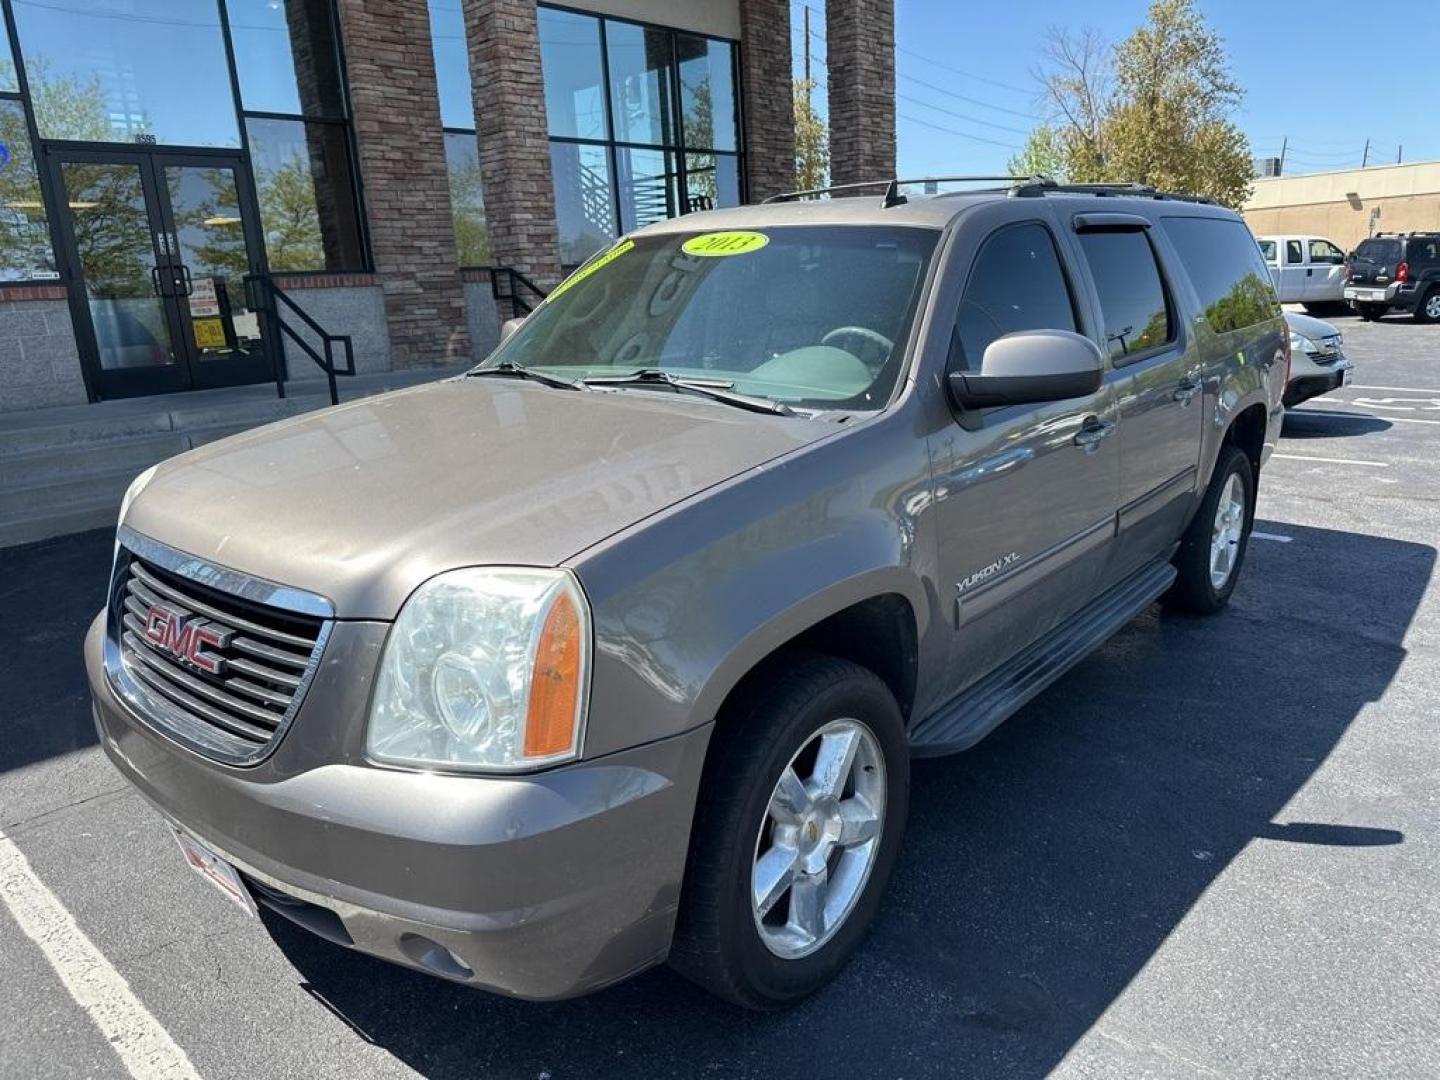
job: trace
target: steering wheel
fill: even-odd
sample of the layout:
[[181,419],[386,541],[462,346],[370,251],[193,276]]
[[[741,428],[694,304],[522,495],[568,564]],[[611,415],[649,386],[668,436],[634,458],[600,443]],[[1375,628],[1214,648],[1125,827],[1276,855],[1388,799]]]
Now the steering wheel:
[[[855,356],[874,372],[878,371],[888,359],[894,347],[894,342],[872,329],[856,325],[848,325],[831,330],[822,339],[821,344],[843,349]],[[851,342],[853,346],[847,346],[841,342]]]

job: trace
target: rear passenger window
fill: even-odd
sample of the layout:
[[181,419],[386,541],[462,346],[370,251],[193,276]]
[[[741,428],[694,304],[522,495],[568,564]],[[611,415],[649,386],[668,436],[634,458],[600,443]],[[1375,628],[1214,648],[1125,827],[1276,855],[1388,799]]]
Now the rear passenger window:
[[1123,231],[1085,231],[1080,233],[1080,243],[1095,283],[1104,319],[1104,331],[1109,355],[1117,362],[1155,348],[1173,340],[1173,328],[1165,290],[1150,242],[1142,229]]
[[1244,223],[1228,218],[1165,217],[1161,226],[1177,250],[1186,273],[1198,294],[1208,323],[1218,334],[1250,326],[1279,315],[1280,311],[1271,281],[1254,238]]
[[1290,240],[1286,242],[1286,263],[1289,265],[1301,264],[1305,261],[1304,258],[1302,244],[1300,240]]
[[1052,235],[1043,225],[1028,223],[1003,228],[986,239],[975,259],[960,303],[951,348],[950,365],[953,370],[977,370],[989,343],[1006,334],[1033,329],[1077,330],[1077,322],[1071,294]]

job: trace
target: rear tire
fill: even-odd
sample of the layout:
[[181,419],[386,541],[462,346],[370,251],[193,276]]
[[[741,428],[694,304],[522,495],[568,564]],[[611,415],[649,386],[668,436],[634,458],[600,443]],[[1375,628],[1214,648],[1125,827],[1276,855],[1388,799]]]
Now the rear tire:
[[[773,1009],[797,1001],[829,982],[851,957],[873,921],[901,844],[908,804],[909,746],[903,719],[892,693],[876,675],[855,663],[810,653],[788,655],[773,677],[758,683],[726,712],[707,756],[670,960],[673,968],[706,989],[748,1009]],[[832,771],[823,762],[845,763]]]
[[1388,309],[1385,305],[1370,303],[1357,303],[1356,308],[1360,318],[1365,321],[1375,321],[1381,318]]
[[1253,522],[1255,499],[1255,472],[1248,457],[1236,446],[1227,443],[1221,449],[1209,487],[1172,561],[1177,570],[1177,578],[1163,599],[1167,607],[1196,614],[1208,615],[1220,611],[1227,603],[1239,578]]
[[1418,302],[1412,317],[1416,323],[1425,324],[1440,321],[1440,286],[1431,286]]

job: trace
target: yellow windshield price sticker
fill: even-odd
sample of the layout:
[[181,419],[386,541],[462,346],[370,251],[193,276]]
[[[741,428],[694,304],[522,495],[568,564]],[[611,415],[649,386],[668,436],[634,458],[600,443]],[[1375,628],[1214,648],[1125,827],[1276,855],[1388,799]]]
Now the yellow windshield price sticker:
[[634,242],[628,239],[616,245],[613,249],[581,268],[554,288],[547,298],[552,300],[567,290],[590,276],[634,247]]
[[690,238],[682,244],[682,252],[693,256],[714,257],[738,255],[755,251],[765,247],[769,241],[768,236],[762,233],[750,231],[725,231],[705,234]]

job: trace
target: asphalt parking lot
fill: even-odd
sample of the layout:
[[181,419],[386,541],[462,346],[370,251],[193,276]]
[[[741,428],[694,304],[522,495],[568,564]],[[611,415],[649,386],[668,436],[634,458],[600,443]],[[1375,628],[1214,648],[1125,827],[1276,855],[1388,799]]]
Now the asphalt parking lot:
[[[1440,1074],[1440,613],[1435,563],[1440,533],[1440,327],[1341,318],[1356,384],[1297,409],[1262,480],[1256,538],[1230,609],[1210,621],[1147,613],[968,755],[916,764],[908,843],[876,932],[836,985],[787,1014],[739,1014],[662,969],[585,1000],[545,1005],[512,1002],[450,985],[344,951],[287,924],[251,921],[186,869],[161,819],[120,781],[95,745],[80,655],[81,634],[102,598],[112,538],[98,531],[0,553],[0,899],[0,1077],[123,1076],[122,1061],[16,919],[18,854],[130,988],[154,1023],[203,1077],[337,1076],[626,1077],[1433,1077]],[[161,1053],[138,1075],[167,1075]]]

